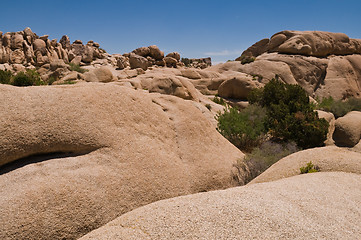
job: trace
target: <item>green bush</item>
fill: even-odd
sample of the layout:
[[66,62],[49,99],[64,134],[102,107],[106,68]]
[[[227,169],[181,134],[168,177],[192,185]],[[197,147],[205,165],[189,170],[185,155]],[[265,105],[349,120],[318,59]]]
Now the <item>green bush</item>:
[[252,56],[243,56],[239,57],[238,59],[235,59],[241,61],[241,64],[247,64],[255,61],[256,58]]
[[11,80],[11,79],[13,76],[13,75],[10,71],[6,71],[0,70],[0,84],[10,84]]
[[11,84],[15,86],[37,86],[46,84],[41,80],[39,73],[34,69],[29,69],[25,71],[27,72],[20,72],[14,76],[12,81]]
[[357,98],[350,98],[344,101],[340,100],[334,100],[331,96],[327,98],[323,98],[322,100],[317,106],[318,109],[333,113],[336,119],[337,118],[341,117],[352,111],[361,111],[361,99]]
[[321,171],[319,170],[321,169],[317,166],[312,164],[311,160],[310,163],[309,161],[305,167],[301,167],[300,169],[300,173],[303,174],[317,172]]
[[240,149],[248,152],[252,150],[256,146],[260,144],[264,138],[266,131],[264,127],[264,122],[266,114],[266,110],[256,105],[252,105],[240,111],[238,109],[227,106],[224,112],[217,114],[216,119],[218,121],[217,128],[218,131],[233,144]]
[[81,66],[73,63],[69,63],[70,69],[72,71],[76,71],[80,73],[84,73],[88,71],[89,70],[83,69],[85,68],[79,67]]
[[218,104],[225,106],[227,105],[223,98],[220,97],[216,95],[213,99],[212,101]]
[[236,181],[241,185],[246,184],[259,175],[272,165],[281,159],[299,150],[295,143],[278,143],[270,141],[266,141],[256,148],[250,153],[243,159],[238,160],[237,164],[233,165],[237,168],[237,173],[233,176]]
[[188,67],[189,67],[191,62],[189,58],[181,58],[181,62],[184,63],[185,66]]
[[267,115],[265,119],[265,128],[269,130],[269,132],[273,138],[285,141],[295,141],[300,148],[307,148],[322,146],[326,139],[329,125],[325,119],[319,119],[317,112],[313,111],[313,106],[309,103],[309,98],[304,90],[298,85],[285,84],[277,79],[273,79],[265,85],[263,89],[256,89],[252,91],[248,99],[251,104],[258,104],[267,109]]

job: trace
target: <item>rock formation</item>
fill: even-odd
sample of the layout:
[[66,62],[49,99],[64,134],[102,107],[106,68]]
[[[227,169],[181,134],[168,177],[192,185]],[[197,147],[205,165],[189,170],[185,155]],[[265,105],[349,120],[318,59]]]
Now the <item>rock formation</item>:
[[361,191],[360,187],[361,181],[361,175],[357,174],[340,173],[321,173],[307,174],[277,181],[234,188],[221,191],[215,191],[174,198],[160,201],[137,209],[122,216],[102,227],[84,236],[81,240],[110,239],[320,239],[324,238],[331,239],[357,239],[361,238],[360,213],[359,208]]
[[233,186],[232,179],[233,163],[244,155],[218,133],[214,127],[193,103],[176,97],[135,90],[110,83],[88,83],[65,86],[47,86],[22,88],[0,84],[0,115],[1,119],[0,152],[0,187],[2,191],[0,198],[0,239],[75,239],[123,214],[133,209],[158,200],[171,197]]
[[[287,82],[291,81],[300,85],[312,96],[320,98],[331,96],[337,99],[344,99],[352,96],[357,97],[361,97],[361,39],[350,39],[347,35],[340,33],[334,33],[315,31],[283,31],[274,35],[269,39],[263,39],[244,51],[236,61],[241,61],[247,58],[252,58],[257,60],[243,67],[240,67],[240,71],[250,74],[257,75],[262,75],[266,81],[272,76],[278,75],[283,80]],[[276,64],[278,68],[271,66]]]

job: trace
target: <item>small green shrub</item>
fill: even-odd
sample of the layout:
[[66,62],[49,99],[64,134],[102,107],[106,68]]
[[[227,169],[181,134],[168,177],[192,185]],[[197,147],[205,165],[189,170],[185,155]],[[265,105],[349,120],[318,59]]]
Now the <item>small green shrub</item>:
[[85,69],[76,64],[72,63],[69,63],[70,69],[72,71],[76,71],[80,73],[84,73],[88,71],[88,70]]
[[38,86],[46,84],[41,80],[39,73],[34,69],[29,69],[25,71],[27,72],[20,72],[14,76],[11,82],[12,85],[17,86]]
[[227,104],[224,100],[224,99],[216,95],[212,100],[214,102],[221,105],[226,106]]
[[209,110],[213,109],[211,108],[213,107],[209,104],[205,104],[205,107]]
[[334,114],[335,118],[338,118],[343,116],[347,114],[348,112],[353,111],[361,111],[361,99],[357,98],[350,98],[344,101],[340,100],[334,100],[331,96],[327,98],[323,98],[321,102],[318,104],[317,109],[323,110],[328,112],[332,112]]
[[256,148],[250,153],[246,155],[245,159],[239,159],[235,166],[237,170],[237,174],[233,176],[236,181],[241,185],[246,184],[259,175],[267,169],[272,165],[281,159],[293,153],[298,151],[299,149],[295,143],[278,143],[270,141],[266,141]]
[[184,63],[185,66],[188,67],[189,67],[191,62],[189,58],[181,58],[181,62]]
[[48,81],[48,85],[52,85],[57,79],[53,76],[50,76],[52,77],[49,77]]
[[224,112],[216,114],[216,120],[218,121],[217,128],[218,131],[233,144],[240,149],[247,152],[251,151],[254,147],[259,145],[265,137],[266,130],[264,127],[264,123],[266,115],[265,109],[256,105],[251,105],[241,111],[233,107],[227,106]]
[[312,164],[311,160],[310,163],[309,161],[305,167],[301,167],[300,169],[300,173],[303,174],[317,172],[321,171],[319,170],[321,169],[317,166]]
[[325,119],[319,119],[317,112],[313,111],[313,106],[309,103],[309,98],[304,90],[298,85],[285,84],[277,79],[273,79],[263,87],[265,88],[252,90],[248,99],[251,104],[258,104],[267,109],[267,115],[265,119],[265,128],[268,129],[273,138],[285,141],[295,141],[300,148],[308,148],[322,146],[327,137],[327,135],[329,124]]
[[256,58],[252,56],[243,56],[243,57],[241,56],[240,60],[242,65],[247,64],[248,64],[255,61]]
[[10,71],[6,71],[0,70],[0,83],[3,84],[10,84],[11,80],[11,79],[13,76],[13,75]]

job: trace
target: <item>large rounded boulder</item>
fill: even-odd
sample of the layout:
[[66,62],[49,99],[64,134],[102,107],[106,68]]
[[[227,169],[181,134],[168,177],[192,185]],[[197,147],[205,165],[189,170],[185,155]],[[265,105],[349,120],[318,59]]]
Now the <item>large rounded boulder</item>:
[[357,144],[359,143],[361,136],[361,112],[357,111],[352,111],[344,116],[337,119],[335,123],[335,130],[333,134],[333,141],[334,139],[336,145],[344,147],[353,147]]
[[76,239],[129,211],[157,200],[233,186],[232,177],[233,164],[244,155],[217,132],[213,126],[193,104],[180,98],[154,93],[150,94],[109,83],[88,83],[66,86],[51,86],[22,88],[4,85],[0,85],[0,130],[0,186],[2,193],[0,197],[0,239]]

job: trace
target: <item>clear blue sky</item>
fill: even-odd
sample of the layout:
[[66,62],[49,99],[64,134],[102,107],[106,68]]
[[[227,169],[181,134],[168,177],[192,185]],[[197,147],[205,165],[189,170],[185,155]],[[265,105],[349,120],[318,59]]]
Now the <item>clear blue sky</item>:
[[19,31],[28,26],[39,35],[48,34],[51,39],[56,38],[60,40],[61,36],[65,34],[69,36],[71,41],[79,39],[86,43],[89,39],[100,43],[101,47],[111,53],[122,53],[129,52],[138,47],[155,44],[167,53],[173,51],[179,51],[183,57],[202,57],[211,56],[214,62],[224,61],[238,57],[243,50],[262,38],[268,38],[275,33],[284,30],[316,30],[336,32],[343,32],[353,38],[361,38],[361,0],[283,0],[265,1],[189,0],[165,0],[153,1],[149,0],[97,1],[68,0],[54,1],[49,0],[29,1],[19,0],[15,1],[2,1],[0,11],[0,31],[6,32]]

